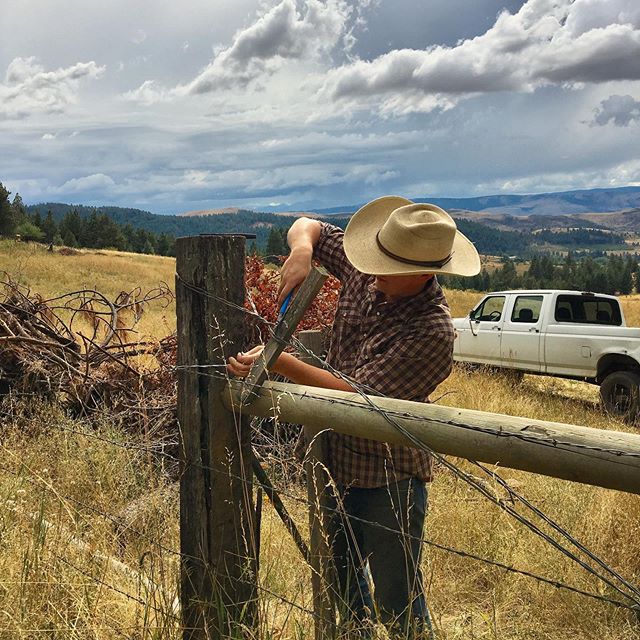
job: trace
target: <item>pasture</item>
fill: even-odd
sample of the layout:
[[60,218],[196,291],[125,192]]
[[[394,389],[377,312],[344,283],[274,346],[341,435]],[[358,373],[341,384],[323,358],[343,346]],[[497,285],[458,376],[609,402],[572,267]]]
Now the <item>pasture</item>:
[[[125,421],[106,413],[90,419],[68,417],[57,406],[28,398],[8,398],[3,405],[0,426],[0,638],[182,638],[175,603],[179,579],[178,495],[163,457],[150,455],[142,434],[131,433]],[[630,640],[640,637],[640,620],[629,610],[438,548],[449,547],[615,600],[622,598],[446,471],[439,468],[431,488],[425,539],[424,570],[429,601],[440,640]],[[640,501],[638,497],[521,472],[496,469],[509,484],[636,585],[640,580]],[[45,247],[4,241],[0,243],[1,269],[45,298],[87,287],[112,296],[139,286],[146,291],[165,281],[173,289],[175,262],[169,258],[90,250],[67,256],[47,252]],[[597,405],[597,389],[584,384],[528,375],[518,386],[503,375],[458,368],[431,398],[441,404],[615,430],[633,429],[601,412]],[[264,504],[260,566],[260,638],[312,638],[310,574],[268,501]],[[283,461],[269,469],[299,527],[305,532],[307,520],[304,485]],[[141,336],[162,337],[175,329],[175,308],[150,305],[136,328]],[[449,291],[448,297],[454,316],[465,314],[481,296],[474,292]],[[640,296],[629,296],[622,300],[628,323],[640,327]],[[487,475],[481,481],[503,500],[514,499]],[[455,460],[464,469],[480,477],[481,473],[471,462]]]

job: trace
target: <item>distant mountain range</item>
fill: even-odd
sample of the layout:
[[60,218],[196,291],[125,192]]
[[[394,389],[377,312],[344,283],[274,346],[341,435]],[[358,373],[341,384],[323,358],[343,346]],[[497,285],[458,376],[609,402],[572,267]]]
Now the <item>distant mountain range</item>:
[[[531,195],[501,195],[472,198],[411,198],[416,201],[430,201],[449,211],[456,220],[461,231],[473,239],[481,253],[496,255],[523,255],[532,250],[591,249],[636,249],[628,244],[640,241],[640,186],[614,189],[600,189]],[[84,218],[95,212],[106,214],[118,223],[176,237],[212,233],[255,233],[258,247],[264,248],[272,227],[288,227],[295,216],[312,215],[344,227],[359,205],[319,209],[309,212],[286,211],[278,212],[259,212],[236,208],[185,212],[181,215],[157,215],[143,210],[118,207],[92,207],[59,203],[45,203],[26,207],[31,212],[38,210],[43,217],[50,210],[57,221],[74,208]]]
[[[615,212],[627,209],[640,208],[640,187],[630,187],[582,190],[528,195],[493,195],[469,198],[436,198],[427,196],[409,198],[418,202],[430,202],[450,212],[461,211],[519,216],[540,215],[554,215]],[[332,215],[336,214],[349,215],[355,212],[361,205],[317,209],[313,212],[322,215]]]

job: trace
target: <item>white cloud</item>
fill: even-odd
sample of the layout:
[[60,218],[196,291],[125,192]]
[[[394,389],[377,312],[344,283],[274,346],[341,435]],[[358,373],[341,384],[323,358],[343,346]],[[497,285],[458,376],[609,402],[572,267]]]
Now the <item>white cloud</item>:
[[476,185],[475,190],[479,195],[490,193],[515,193],[522,194],[548,192],[581,189],[604,188],[614,188],[628,186],[640,186],[640,161],[634,160],[612,166],[604,170],[563,172],[542,172],[532,175],[501,181],[495,181]]
[[398,50],[387,53],[371,61],[358,61],[329,72],[322,94],[356,107],[375,102],[382,113],[426,112],[438,108],[447,109],[461,98],[480,93],[507,91],[529,92],[548,84],[600,83],[615,80],[640,80],[640,11],[635,0],[528,0],[516,14],[501,13],[492,27],[485,34],[465,40],[452,47],[436,46],[423,50]]
[[64,111],[65,107],[75,102],[80,81],[85,78],[96,79],[106,70],[92,61],[50,71],[46,71],[34,57],[23,58],[17,57],[8,65],[4,83],[0,84],[0,116],[11,118],[22,118],[38,112],[52,113]]
[[102,173],[98,173],[70,179],[60,186],[51,190],[52,193],[65,194],[73,194],[91,191],[101,189],[109,189],[115,186],[115,181],[109,176]]
[[[236,32],[229,47],[218,47],[212,61],[191,81],[171,89],[164,87],[152,80],[147,80],[137,89],[126,93],[124,97],[129,100],[136,100],[146,104],[163,101],[171,97],[219,92],[235,88],[244,88],[263,77],[268,77],[280,69],[286,62],[305,61],[317,61],[330,53],[347,33],[348,23],[352,10],[346,0],[303,0],[299,4],[294,0],[281,0],[277,4],[258,17],[251,25]],[[359,9],[363,1],[367,6],[370,0],[361,0],[356,5]],[[184,51],[190,46],[185,43]]]
[[595,114],[592,123],[594,125],[604,126],[610,122],[619,127],[626,127],[634,121],[640,122],[640,101],[636,100],[630,95],[612,95],[601,102],[599,108],[595,110]]
[[136,89],[123,93],[121,98],[125,100],[139,103],[148,106],[171,99],[171,93],[165,88],[153,80],[147,80]]
[[295,0],[282,0],[249,27],[236,33],[231,46],[218,52],[214,59],[203,72],[182,89],[187,93],[199,94],[220,90],[234,86],[242,88],[265,73],[273,72],[285,60],[315,59],[320,55],[331,51],[344,32],[350,10],[345,0],[304,0],[302,11],[298,11]]

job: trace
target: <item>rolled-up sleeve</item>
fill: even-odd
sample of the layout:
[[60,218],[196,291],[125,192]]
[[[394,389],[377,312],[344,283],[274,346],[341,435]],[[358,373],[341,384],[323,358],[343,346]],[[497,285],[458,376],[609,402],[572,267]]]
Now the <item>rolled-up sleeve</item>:
[[333,275],[343,283],[355,269],[348,260],[344,252],[343,243],[344,231],[338,227],[327,223],[321,223],[321,231],[319,240],[314,249],[313,257]]

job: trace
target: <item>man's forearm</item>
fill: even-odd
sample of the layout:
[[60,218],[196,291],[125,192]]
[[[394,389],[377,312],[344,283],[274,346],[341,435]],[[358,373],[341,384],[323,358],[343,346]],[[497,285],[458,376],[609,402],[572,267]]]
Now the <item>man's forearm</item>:
[[322,227],[319,221],[306,218],[300,218],[294,222],[288,233],[287,240],[291,251],[281,270],[281,279],[278,294],[278,306],[282,305],[285,298],[290,292],[301,284],[307,276],[311,268],[313,252],[315,247],[319,241]]
[[275,365],[271,367],[271,371],[282,375],[297,384],[346,391],[354,391],[350,384],[341,378],[337,377],[329,371],[303,362],[291,354],[285,352],[280,355]]
[[308,218],[298,218],[290,228],[287,235],[287,242],[292,252],[309,252],[310,256],[313,252],[313,250],[319,240],[321,231],[321,222]]

